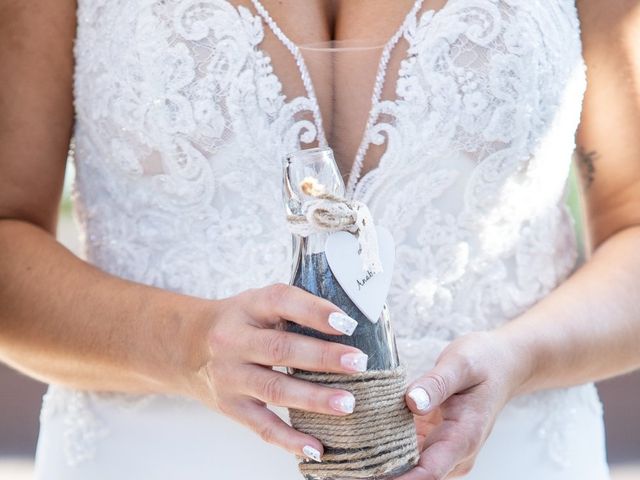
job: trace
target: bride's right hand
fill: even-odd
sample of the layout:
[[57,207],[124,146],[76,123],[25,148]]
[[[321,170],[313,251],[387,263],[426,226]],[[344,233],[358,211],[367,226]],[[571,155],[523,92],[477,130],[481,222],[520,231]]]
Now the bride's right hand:
[[251,428],[266,441],[280,446],[296,454],[318,459],[323,453],[323,446],[315,437],[297,431],[264,405],[269,404],[333,415],[346,415],[352,411],[355,401],[353,395],[347,391],[314,384],[272,369],[273,366],[291,367],[309,371],[351,373],[366,369],[367,356],[357,348],[285,331],[280,328],[285,319],[327,334],[340,335],[352,333],[357,323],[349,317],[329,324],[329,315],[334,312],[345,313],[332,303],[295,286],[278,283],[263,288],[247,290],[237,295],[215,301],[210,318],[204,318],[202,338],[195,338],[202,356],[190,373],[190,393],[207,405]]

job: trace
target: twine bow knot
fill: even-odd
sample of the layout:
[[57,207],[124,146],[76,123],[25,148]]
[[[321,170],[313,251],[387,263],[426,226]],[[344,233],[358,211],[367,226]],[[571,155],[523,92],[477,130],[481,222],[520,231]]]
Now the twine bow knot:
[[293,214],[287,215],[287,220],[290,231],[295,234],[306,237],[312,233],[320,231],[330,232],[341,231],[347,231],[356,235],[359,244],[358,253],[362,259],[363,271],[370,271],[377,274],[383,270],[379,256],[377,235],[370,211],[365,203],[355,200],[349,200],[326,192],[323,185],[318,184],[317,180],[312,177],[306,177],[300,184],[301,190],[306,194],[315,198],[302,202],[300,214]]

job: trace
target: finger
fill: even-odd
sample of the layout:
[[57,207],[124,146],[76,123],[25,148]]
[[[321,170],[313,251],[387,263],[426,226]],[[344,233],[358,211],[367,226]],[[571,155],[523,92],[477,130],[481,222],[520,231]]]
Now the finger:
[[425,450],[425,439],[430,436],[432,431],[440,425],[442,421],[442,416],[439,408],[425,415],[420,416],[418,415],[414,415],[419,451]]
[[244,371],[239,372],[240,383],[238,387],[242,393],[251,396],[269,404],[302,410],[333,415],[345,415],[353,412],[355,405],[355,398],[350,392],[343,390],[316,384],[279,372],[262,367],[248,365],[243,367]]
[[249,305],[249,313],[255,318],[262,319],[266,324],[275,325],[285,319],[303,326],[309,327],[324,333],[334,335],[351,335],[357,326],[357,321],[347,315],[333,303],[310,293],[298,287],[281,283],[277,283],[258,290],[257,299]]
[[251,348],[246,353],[250,362],[268,366],[285,366],[310,371],[338,373],[350,373],[366,371],[368,356],[357,348],[333,342],[318,339],[295,333],[269,329],[257,329],[250,342]]
[[452,397],[443,408],[443,422],[427,435],[423,444],[423,448],[426,452],[443,443],[451,445],[451,458],[449,462],[453,468],[448,474],[448,478],[468,473],[479,450],[490,429],[486,429],[486,416],[479,413],[478,409],[471,405],[463,397],[471,394],[460,394]]
[[444,480],[455,468],[458,464],[465,460],[463,450],[454,441],[448,440],[441,440],[428,447],[421,455],[417,466],[405,474],[395,480]]
[[426,437],[423,448],[427,449],[432,445],[443,440],[453,440],[459,446],[462,458],[473,459],[491,432],[495,421],[495,414],[485,412],[485,407],[476,402],[475,394],[469,393],[456,394],[448,400],[442,410],[443,422]]
[[429,433],[424,440],[422,447],[424,451],[421,455],[418,466],[410,472],[411,476],[400,477],[404,480],[416,480],[453,478],[468,472],[472,465],[476,454],[490,430],[485,427],[493,422],[490,417],[482,413],[482,406],[477,404],[479,385],[474,389],[451,396],[440,409],[442,422]]
[[301,432],[290,426],[277,415],[265,406],[254,400],[247,399],[239,404],[235,415],[239,421],[247,426],[257,433],[264,441],[281,447],[296,455],[303,456],[319,462],[323,452],[323,446],[319,440],[307,434]]
[[466,461],[456,466],[456,468],[449,474],[447,478],[453,478],[462,477],[469,474],[472,470],[474,466],[474,461]]
[[460,355],[448,355],[441,360],[432,370],[409,385],[406,395],[406,402],[412,412],[419,415],[424,415],[440,405],[451,396],[456,393],[461,392],[477,384],[478,380],[468,359]]

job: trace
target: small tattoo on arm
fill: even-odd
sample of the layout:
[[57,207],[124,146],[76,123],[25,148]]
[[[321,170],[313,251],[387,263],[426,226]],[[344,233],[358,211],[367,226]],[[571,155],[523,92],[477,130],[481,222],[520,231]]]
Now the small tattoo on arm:
[[599,158],[599,154],[594,150],[588,151],[582,147],[578,147],[576,151],[579,169],[585,184],[585,188],[589,188],[593,183],[595,176],[595,163]]

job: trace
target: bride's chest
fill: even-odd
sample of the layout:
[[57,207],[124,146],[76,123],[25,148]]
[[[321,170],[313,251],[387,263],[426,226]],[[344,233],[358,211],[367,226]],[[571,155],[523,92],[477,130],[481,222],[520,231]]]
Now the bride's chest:
[[[303,94],[298,70],[291,59],[289,65],[281,65],[273,57],[290,54],[283,48],[269,47],[273,39],[263,21],[245,0],[246,6],[225,0],[127,0],[97,1],[79,0],[78,34],[75,50],[78,93],[99,92],[101,96],[92,95],[78,99],[98,110],[106,97],[118,95],[130,102],[143,102],[149,107],[168,102],[189,103],[192,117],[205,114],[202,102],[234,101],[240,107],[249,106],[251,93],[256,96],[261,110],[272,113],[298,93]],[[578,27],[573,0],[532,1],[516,0],[449,0],[434,14],[423,7],[410,22],[399,43],[398,63],[389,67],[388,81],[396,88],[388,95],[391,100],[426,100],[430,89],[437,88],[442,97],[450,100],[442,90],[448,90],[461,100],[451,105],[465,118],[476,117],[486,102],[495,105],[493,101],[544,93],[545,89],[558,90],[552,83],[560,79],[552,75],[575,63],[579,48]],[[341,38],[386,38],[401,21],[407,6],[390,9],[391,20],[381,23],[378,15],[369,13],[383,28],[366,28],[367,20],[353,21],[351,29],[341,26],[357,16],[352,13],[329,24],[319,2],[309,2],[320,17],[302,28],[291,28],[290,39],[302,42],[313,42],[328,38],[331,26]],[[416,107],[444,107],[440,105],[420,104]],[[293,27],[297,23],[290,19],[284,24]],[[238,85],[244,85],[246,91],[238,92]],[[274,17],[284,13],[276,9]]]
[[[311,114],[316,100],[325,114],[321,91],[315,100],[304,90],[294,55],[287,64],[277,60],[284,48],[276,49],[263,18],[249,7],[222,0],[130,0],[97,1],[79,0],[76,51],[76,106],[79,118],[97,139],[115,136],[130,154],[129,171],[153,174],[170,169],[167,158],[176,152],[211,163],[211,168],[222,170],[259,157],[246,153],[266,148],[273,155],[280,155],[304,143],[314,143],[320,129]],[[450,0],[438,11],[419,10],[402,31],[393,71],[388,72],[384,92],[370,110],[373,121],[362,134],[366,142],[379,144],[389,155],[379,154],[380,171],[390,174],[403,159],[405,172],[411,172],[410,159],[417,156],[412,168],[419,168],[428,150],[433,158],[444,151],[470,158],[469,168],[506,149],[523,158],[531,156],[554,126],[554,121],[566,105],[574,108],[581,98],[581,91],[568,92],[573,72],[581,69],[579,28],[573,0]],[[270,172],[279,183],[280,163],[272,158],[270,163],[261,158],[253,164],[242,164],[243,171]],[[311,25],[307,31],[320,36],[328,34],[322,22]]]

